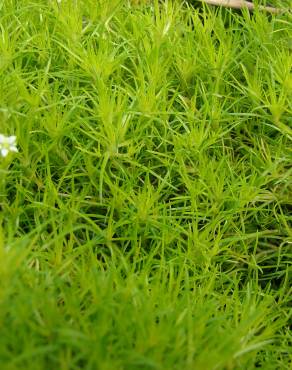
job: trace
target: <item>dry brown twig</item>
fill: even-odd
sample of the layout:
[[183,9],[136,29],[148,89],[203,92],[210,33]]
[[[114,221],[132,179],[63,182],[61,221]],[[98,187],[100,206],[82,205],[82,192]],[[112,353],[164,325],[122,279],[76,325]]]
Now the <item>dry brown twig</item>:
[[[260,9],[258,10],[264,11],[275,14],[285,13],[286,12],[290,12],[292,9],[276,8],[276,7],[260,5],[256,5],[251,2],[251,0],[250,1],[242,0],[197,0],[200,1],[200,2],[216,6],[220,6],[235,9],[242,9],[246,8],[250,11],[254,11],[256,9]],[[150,1],[148,0],[131,0],[131,3],[137,5],[143,3],[147,3]]]
[[255,10],[257,8],[260,10],[275,14],[284,13],[282,12],[288,11],[285,9],[277,8],[269,6],[264,6],[260,5],[256,6],[252,3],[248,1],[242,0],[199,0],[202,2],[212,5],[226,7],[236,9],[242,9],[246,8],[251,11]]

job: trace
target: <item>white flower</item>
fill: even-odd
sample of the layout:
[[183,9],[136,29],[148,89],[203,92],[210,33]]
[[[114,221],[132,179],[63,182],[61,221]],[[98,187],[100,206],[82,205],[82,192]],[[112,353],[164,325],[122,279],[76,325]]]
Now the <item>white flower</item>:
[[7,137],[1,134],[0,135],[0,152],[3,157],[5,157],[7,156],[9,152],[18,152],[18,150],[16,146],[16,136],[13,136]]

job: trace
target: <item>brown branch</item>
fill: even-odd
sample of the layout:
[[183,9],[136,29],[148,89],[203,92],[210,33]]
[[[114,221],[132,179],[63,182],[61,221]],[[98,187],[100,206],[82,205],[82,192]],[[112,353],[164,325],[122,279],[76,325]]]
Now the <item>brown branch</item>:
[[266,11],[272,13],[277,14],[285,12],[285,9],[276,8],[269,6],[264,6],[260,5],[256,6],[252,3],[248,1],[242,0],[200,0],[200,1],[208,4],[213,5],[231,8],[236,9],[241,9],[246,8],[250,10],[251,11],[255,10],[256,8],[260,10]]

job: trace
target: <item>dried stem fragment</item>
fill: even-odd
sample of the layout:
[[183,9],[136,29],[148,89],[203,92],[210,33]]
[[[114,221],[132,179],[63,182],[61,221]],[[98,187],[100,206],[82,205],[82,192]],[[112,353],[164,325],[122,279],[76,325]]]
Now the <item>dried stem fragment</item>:
[[212,5],[226,7],[236,9],[241,9],[246,8],[250,10],[251,11],[255,10],[257,8],[260,10],[275,14],[277,14],[285,12],[285,9],[282,9],[269,6],[264,6],[260,5],[256,6],[252,3],[248,1],[242,0],[199,0],[202,2]]

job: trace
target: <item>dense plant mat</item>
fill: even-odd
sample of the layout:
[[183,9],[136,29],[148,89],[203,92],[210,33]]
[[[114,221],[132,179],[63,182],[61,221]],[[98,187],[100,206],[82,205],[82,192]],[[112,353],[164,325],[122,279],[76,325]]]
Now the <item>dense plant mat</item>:
[[80,369],[171,370],[291,369],[291,239],[292,33],[290,13],[268,14],[257,9],[253,13],[208,6],[196,6],[195,2],[171,1],[134,4],[130,1],[114,0],[55,1],[1,0],[0,5],[0,322],[0,370]]

